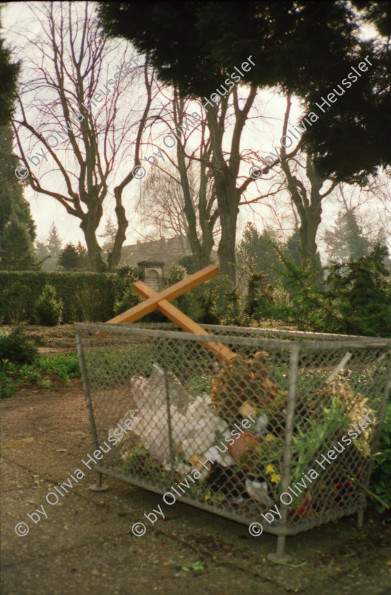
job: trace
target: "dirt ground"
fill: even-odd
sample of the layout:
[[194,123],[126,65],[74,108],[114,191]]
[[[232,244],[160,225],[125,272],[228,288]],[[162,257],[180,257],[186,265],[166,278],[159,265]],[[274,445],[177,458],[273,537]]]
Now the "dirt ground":
[[[9,595],[94,593],[103,594],[195,593],[212,594],[256,593],[275,595],[286,593],[329,595],[348,593],[375,595],[391,594],[391,522],[366,514],[363,529],[356,529],[356,517],[347,518],[287,539],[287,552],[292,555],[292,566],[275,564],[265,559],[268,553],[275,550],[276,538],[265,534],[258,538],[250,537],[247,527],[179,503],[174,505],[165,519],[148,528],[144,537],[133,537],[130,527],[161,502],[160,496],[108,477],[104,479],[110,490],[103,492],[93,492],[89,488],[96,478],[92,470],[56,505],[48,505],[45,498],[57,483],[63,483],[93,449],[81,382],[78,378],[67,385],[59,384],[49,389],[28,389],[23,394],[0,401],[2,470],[1,477],[1,593]],[[42,505],[48,515],[35,524],[28,516]],[[30,532],[22,537],[15,534],[16,523],[28,523]],[[203,569],[185,571],[183,566],[201,562]],[[56,345],[57,351],[67,345]]]

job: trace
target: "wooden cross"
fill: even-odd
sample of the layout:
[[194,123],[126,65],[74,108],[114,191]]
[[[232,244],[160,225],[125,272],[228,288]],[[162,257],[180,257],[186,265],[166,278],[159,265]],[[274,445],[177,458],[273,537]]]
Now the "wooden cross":
[[[164,314],[186,332],[205,335],[209,335],[203,328],[169,302],[218,274],[218,268],[214,265],[210,265],[205,268],[197,272],[159,293],[158,293],[142,281],[138,281],[133,284],[137,292],[147,300],[107,321],[107,323],[131,323],[143,317],[156,309]],[[222,360],[228,362],[234,358],[236,354],[223,344],[212,342],[202,343],[205,347],[214,353]]]

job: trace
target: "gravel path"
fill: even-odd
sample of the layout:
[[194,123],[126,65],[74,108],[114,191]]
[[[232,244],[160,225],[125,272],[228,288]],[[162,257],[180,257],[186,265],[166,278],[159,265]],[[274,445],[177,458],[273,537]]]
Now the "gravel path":
[[[43,594],[135,594],[164,593],[241,594],[254,593],[278,595],[290,592],[312,595],[333,595],[344,593],[375,595],[391,594],[391,524],[366,515],[364,529],[357,530],[354,516],[287,539],[287,550],[297,568],[267,562],[266,555],[275,548],[276,538],[264,534],[258,539],[250,537],[246,527],[179,503],[172,507],[168,516],[149,528],[145,536],[136,539],[130,532],[131,525],[160,502],[162,497],[110,478],[104,478],[110,489],[99,494],[89,489],[95,478],[91,471],[55,505],[49,506],[44,497],[59,482],[63,482],[92,448],[81,382],[77,380],[54,389],[32,391],[0,402],[2,465],[1,484],[2,594],[18,595]],[[28,521],[30,532],[22,538],[15,535],[15,524]],[[47,515],[35,524],[27,516],[42,505]],[[201,562],[204,569],[185,571],[183,566]]]

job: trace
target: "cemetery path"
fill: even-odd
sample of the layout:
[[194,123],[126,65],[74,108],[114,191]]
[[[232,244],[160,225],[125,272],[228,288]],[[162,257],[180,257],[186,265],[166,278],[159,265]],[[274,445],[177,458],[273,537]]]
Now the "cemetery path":
[[[67,385],[52,389],[28,390],[25,394],[0,402],[2,459],[1,512],[2,536],[2,593],[12,595],[59,594],[114,594],[185,593],[219,594],[254,593],[276,595],[292,592],[308,595],[334,595],[338,593],[385,595],[391,592],[391,526],[384,520],[366,515],[363,530],[357,530],[354,516],[287,539],[287,552],[292,554],[294,567],[274,564],[266,560],[266,554],[275,549],[276,537],[264,535],[257,539],[250,537],[246,527],[179,503],[172,507],[165,519],[148,528],[146,535],[137,539],[129,532],[133,523],[142,520],[144,512],[149,512],[161,502],[161,497],[110,478],[104,478],[111,490],[102,493],[90,492],[89,487],[95,479],[93,471],[87,472],[85,477],[54,505],[49,505],[45,498],[58,482],[63,483],[81,464],[81,459],[93,451],[81,382],[77,379]],[[26,516],[43,506],[47,515],[35,524]],[[15,535],[15,524],[28,522],[30,531],[24,538]],[[201,561],[203,569],[185,571],[185,567]]]

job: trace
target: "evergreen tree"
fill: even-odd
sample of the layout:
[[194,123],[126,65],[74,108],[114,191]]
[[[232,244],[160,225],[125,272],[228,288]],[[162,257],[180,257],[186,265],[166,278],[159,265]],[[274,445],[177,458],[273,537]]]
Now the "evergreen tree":
[[59,235],[57,228],[53,221],[49,231],[48,237],[45,243],[37,242],[35,246],[35,252],[38,259],[41,264],[43,270],[47,272],[51,272],[55,270],[57,266],[60,253],[62,246],[62,240]]
[[193,255],[191,254],[187,254],[180,259],[177,264],[185,268],[188,275],[195,273],[197,269],[196,263]]
[[11,125],[0,127],[0,169],[2,173],[0,184],[0,269],[7,270],[26,270],[38,265],[34,252],[33,243],[36,235],[34,222],[31,216],[29,204],[23,197],[23,187],[16,177],[14,172],[18,164],[17,160],[12,155],[12,134]]
[[49,231],[48,238],[45,243],[46,244],[37,243],[36,248],[36,253],[39,259],[41,260],[45,258],[46,260],[42,263],[42,267],[44,271],[50,272],[54,271],[58,265],[58,261],[62,246],[62,240],[59,235],[57,228],[53,221]]
[[1,253],[0,268],[3,270],[28,270],[32,268],[37,264],[30,235],[25,225],[16,217],[12,215],[5,228],[2,234],[0,242],[0,255]]
[[377,236],[375,240],[375,244],[379,244],[381,246],[385,246],[387,250],[387,253],[384,258],[383,262],[385,269],[389,271],[391,275],[391,256],[387,248],[387,241],[389,240],[389,236],[386,232],[385,228],[381,227],[378,231]]
[[279,242],[274,231],[266,230],[260,233],[252,223],[247,223],[241,241],[238,246],[237,251],[238,262],[239,266],[246,269],[251,273],[263,273],[266,282],[270,283],[277,280],[279,276],[277,271],[279,268],[280,263],[278,255],[272,244],[274,242]]
[[[288,255],[296,266],[300,266],[301,260],[300,251],[301,247],[300,240],[299,229],[297,228],[292,235],[288,240],[286,246],[286,250]],[[319,261],[320,266],[320,262],[319,255],[317,254]]]
[[63,269],[68,270],[79,270],[80,260],[79,254],[77,248],[73,244],[69,243],[65,247],[60,253],[59,260],[58,258],[58,263]]
[[[218,251],[221,272],[235,280],[234,256],[236,224],[241,192],[252,182],[251,177],[244,181],[237,180],[240,167],[240,154],[234,152],[240,143],[240,127],[246,120],[257,88],[279,88],[302,99],[308,116],[312,111],[316,103],[347,75],[353,64],[367,56],[371,61],[374,53],[373,43],[367,42],[364,47],[358,36],[358,19],[348,2],[333,1],[327,2],[225,2],[223,11],[219,2],[185,2],[169,4],[169,11],[159,3],[99,2],[100,19],[106,32],[113,37],[122,37],[131,42],[153,68],[162,82],[176,88],[182,97],[198,99],[206,107],[206,118],[213,148],[210,168],[213,179],[221,226],[221,235]],[[350,121],[355,118],[351,97],[353,92],[338,100],[337,109],[340,103],[348,103],[352,114],[343,129],[346,137],[334,147],[335,136],[331,140],[325,129],[321,135],[314,133],[310,154],[317,155],[327,141],[339,155],[343,146],[345,170],[338,173],[350,177],[359,176],[364,165],[373,170],[373,160],[378,158],[349,143],[349,135],[356,132]],[[235,106],[236,123],[242,122],[233,134],[230,159],[225,159],[226,152],[219,143],[225,127],[219,123],[218,114],[225,111],[230,78],[238,83],[252,86],[242,110]],[[316,252],[313,238],[317,216],[311,204],[301,234],[304,253],[302,259],[310,258],[315,269]],[[364,76],[357,85],[357,96],[365,98],[366,109],[377,104],[371,96],[373,85],[369,76]],[[318,125],[312,126],[314,119],[328,121],[336,110],[334,105],[330,112],[313,113],[309,126],[316,130]],[[356,138],[369,135],[362,118]],[[322,39],[322,52],[318,52],[319,40]],[[335,167],[339,164],[333,159],[331,165]],[[353,151],[356,159],[350,158]]]
[[67,244],[63,250],[61,250],[58,261],[59,266],[60,266],[65,270],[73,271],[88,270],[89,266],[88,253],[84,246],[79,242],[77,246],[71,243]]
[[15,175],[15,169],[18,165],[17,159],[12,156],[12,130],[10,122],[12,116],[19,65],[11,64],[9,52],[4,49],[3,40],[0,39],[0,167],[1,174],[0,187],[0,269],[7,270],[20,270],[29,269],[38,265],[33,248],[33,242],[35,238],[35,226],[31,216],[28,202],[23,197],[23,189]]
[[[10,52],[4,48],[4,40],[0,37],[0,79],[1,83],[0,88],[0,128],[7,125],[12,117],[18,73],[19,74],[20,67],[19,63],[11,63],[10,58]],[[1,27],[1,20],[0,22],[0,29]]]
[[[315,165],[327,179],[333,174],[341,181],[362,181],[378,167],[391,163],[391,145],[389,141],[391,125],[391,76],[389,42],[391,31],[391,2],[366,2],[362,0],[317,2],[296,2],[291,0],[284,2],[181,2],[175,3],[99,2],[100,19],[106,32],[113,37],[122,37],[130,41],[155,69],[161,82],[178,87],[183,96],[198,98],[209,97],[231,72],[250,56],[255,64],[243,77],[242,81],[263,88],[280,87],[302,98],[308,115],[312,110],[322,113],[314,127],[311,122],[302,138],[311,154],[316,156]],[[337,85],[368,56],[370,67],[357,77],[352,90],[343,93],[336,103],[320,112],[316,105]],[[358,33],[361,24],[374,24],[380,34],[372,40],[360,41]],[[318,51],[321,41],[322,52]]]
[[389,255],[386,247],[377,243],[367,256],[352,260],[345,264],[335,264],[329,267],[330,271],[327,280],[328,290],[324,293],[336,310],[338,309],[344,320],[344,325],[341,330],[346,333],[379,336],[391,336],[391,288],[390,273],[385,266],[385,261]]
[[117,227],[114,223],[110,217],[106,221],[104,231],[99,237],[105,240],[103,244],[102,249],[107,252],[112,250],[117,232]]
[[37,241],[35,245],[35,252],[39,261],[46,259],[49,255],[47,248],[43,242],[41,242]]
[[89,264],[88,253],[86,249],[80,241],[79,241],[76,248],[79,258],[79,267],[78,265],[79,270],[89,270],[90,266]]
[[333,230],[326,232],[325,239],[328,250],[328,260],[340,263],[345,263],[351,260],[356,260],[368,255],[372,243],[364,236],[363,231],[357,220],[354,209],[348,209],[347,211],[340,213],[336,221],[336,224]]
[[285,267],[284,276],[284,285],[290,295],[290,303],[282,306],[270,304],[268,314],[274,319],[279,319],[296,324],[302,329],[325,332],[388,337],[391,333],[391,275],[385,264],[388,254],[386,247],[376,244],[367,256],[344,263],[334,263],[325,269],[328,271],[323,288],[314,282],[313,273],[307,264],[298,267],[277,247]]
[[38,241],[35,245],[35,253],[39,263],[44,271],[49,271],[54,269],[54,267],[51,267],[49,263],[51,262],[50,259],[51,257],[44,243]]
[[62,246],[62,241],[58,233],[57,227],[55,225],[53,221],[50,229],[48,239],[46,243],[46,247],[48,252],[52,258],[58,259]]

